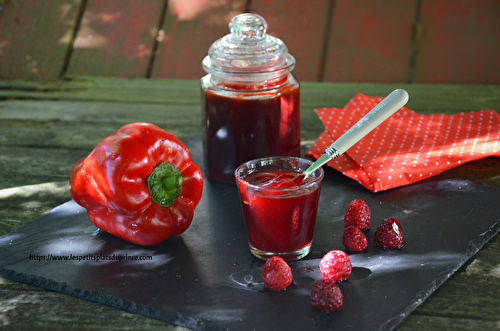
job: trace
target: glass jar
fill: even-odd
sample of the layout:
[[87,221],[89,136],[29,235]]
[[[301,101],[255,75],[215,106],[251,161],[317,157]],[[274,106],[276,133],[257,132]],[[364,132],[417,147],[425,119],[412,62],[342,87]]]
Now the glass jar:
[[202,63],[204,69],[208,74],[201,79],[203,124],[204,128],[203,137],[205,164],[208,179],[219,182],[235,184],[234,170],[241,164],[252,159],[273,156],[300,156],[300,85],[291,72],[295,65],[295,59],[289,54],[286,46],[281,40],[266,34],[267,23],[261,16],[254,14],[242,14],[233,18],[229,24],[230,34],[216,41],[210,48]]

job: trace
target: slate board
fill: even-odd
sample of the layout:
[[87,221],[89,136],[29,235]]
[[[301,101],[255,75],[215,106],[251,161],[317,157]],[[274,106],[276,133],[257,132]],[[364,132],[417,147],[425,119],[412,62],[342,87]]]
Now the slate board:
[[[291,264],[294,277],[294,283],[284,292],[272,292],[262,287],[261,276],[263,263],[249,253],[236,187],[206,181],[202,199],[196,210],[192,226],[183,234],[152,247],[139,247],[97,230],[87,218],[85,210],[71,200],[28,224],[0,238],[0,276],[142,314],[195,330],[229,329],[236,330],[330,330],[389,330],[395,327],[500,230],[499,189],[461,180],[453,180],[437,177],[408,186],[375,194],[331,169],[327,169],[322,190],[312,251],[305,259]],[[339,284],[344,296],[344,306],[341,311],[327,314],[311,309],[309,296],[313,283],[321,278],[318,268],[319,259],[329,250],[342,248],[343,214],[348,203],[355,198],[363,198],[372,209],[372,228],[368,231],[369,247],[364,253],[350,254],[354,269],[348,281]],[[402,225],[406,243],[402,250],[384,251],[373,246],[373,234],[377,225],[386,217],[396,217]],[[29,255],[36,256],[51,254],[59,256],[152,256],[150,261],[31,261]],[[202,164],[201,138],[196,138],[187,143],[197,164]]]

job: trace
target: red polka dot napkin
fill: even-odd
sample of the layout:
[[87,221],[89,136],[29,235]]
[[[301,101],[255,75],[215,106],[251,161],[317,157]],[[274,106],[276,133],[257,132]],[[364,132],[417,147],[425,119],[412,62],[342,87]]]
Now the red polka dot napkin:
[[[335,160],[326,164],[352,178],[371,191],[377,192],[409,184],[436,175],[466,162],[490,156],[500,156],[500,115],[494,111],[490,110],[462,113],[451,115],[421,115],[405,107],[403,107]],[[344,108],[324,108],[314,110],[325,126],[325,130],[306,154],[306,157],[319,158],[329,146],[382,100],[382,97],[371,97],[359,94],[350,100]]]

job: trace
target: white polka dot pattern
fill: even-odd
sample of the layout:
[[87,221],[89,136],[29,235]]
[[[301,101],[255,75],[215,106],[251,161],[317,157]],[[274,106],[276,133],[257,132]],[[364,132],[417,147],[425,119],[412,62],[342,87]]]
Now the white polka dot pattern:
[[[466,162],[490,156],[500,156],[500,115],[494,111],[490,110],[462,113],[451,115],[438,114],[434,115],[421,115],[403,106],[393,115],[338,158],[327,165],[355,180],[370,190],[376,192],[409,184],[436,175]],[[383,99],[379,97],[369,97],[358,93],[344,108],[324,108],[315,110],[325,126],[325,130],[306,154],[309,157],[319,158],[330,145]]]

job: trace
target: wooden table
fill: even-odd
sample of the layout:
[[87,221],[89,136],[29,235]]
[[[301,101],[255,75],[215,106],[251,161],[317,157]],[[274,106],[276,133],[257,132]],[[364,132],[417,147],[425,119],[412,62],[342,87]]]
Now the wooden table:
[[[71,198],[68,189],[69,170],[77,160],[87,155],[98,142],[124,124],[139,121],[151,122],[160,126],[184,140],[200,134],[201,123],[198,81],[179,81],[79,77],[54,83],[0,82],[0,235],[3,235],[43,214]],[[398,330],[456,330],[500,330],[500,239],[498,235],[420,306],[399,326]],[[162,322],[61,294],[47,291],[28,285],[0,278],[0,325],[8,329],[88,329],[181,330]],[[302,82],[301,95],[302,122],[301,137],[304,148],[309,148],[323,130],[322,124],[313,112],[314,107],[343,107],[352,96],[359,92],[369,95],[384,96],[397,87],[405,88],[411,95],[408,107],[420,113],[451,113],[488,109],[500,110],[500,86],[433,85],[346,84]],[[500,158],[488,158],[466,164],[445,173],[448,177],[469,179],[489,185],[500,186]]]

